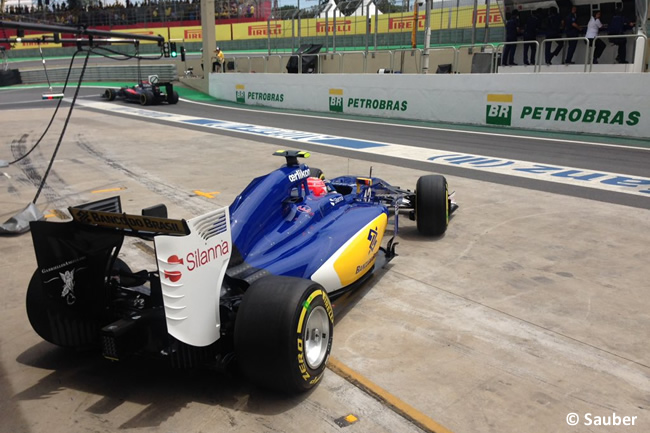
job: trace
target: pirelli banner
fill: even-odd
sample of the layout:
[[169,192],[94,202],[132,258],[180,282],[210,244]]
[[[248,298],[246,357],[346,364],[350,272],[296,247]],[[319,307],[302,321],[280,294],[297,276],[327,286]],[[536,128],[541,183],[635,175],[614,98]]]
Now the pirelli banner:
[[[61,44],[49,43],[27,42],[20,42],[12,45],[12,49],[17,50],[35,49],[39,49],[39,44],[42,49],[50,48],[61,48]],[[31,34],[25,37],[32,39],[41,39],[44,37],[53,38],[52,32],[47,34]]]
[[[202,30],[201,26],[192,26],[188,27],[170,27],[170,40],[182,40],[185,42],[202,42]],[[216,37],[217,42],[228,41],[232,40],[231,25],[228,24],[215,25]]]
[[[307,37],[323,36],[336,34],[337,36],[354,35],[364,35],[368,31],[374,33],[375,21],[373,17],[368,24],[366,17],[355,17],[351,16],[334,19],[302,19],[300,25],[300,37]],[[290,38],[298,35],[298,26],[296,20],[276,20],[268,22],[264,21],[232,24],[232,30],[233,40],[277,38]],[[474,19],[473,7],[462,7],[436,10],[431,13],[431,30],[472,28]],[[377,33],[392,33],[411,32],[416,25],[419,31],[425,29],[426,14],[419,14],[416,19],[412,13],[379,14],[377,24]],[[490,27],[500,27],[504,25],[500,12],[496,7],[491,8],[488,20],[485,5],[478,8],[476,21],[478,27],[484,27],[487,22]]]
[[[265,21],[227,24],[220,24],[215,26],[217,41],[243,40],[275,38],[290,38],[298,35],[297,20],[274,20],[269,22]],[[364,17],[342,17],[335,19],[303,19],[300,23],[300,37],[310,37],[332,35],[342,36],[351,35],[364,35],[368,32],[375,33],[375,22],[374,17],[369,21]],[[459,29],[472,28],[474,20],[474,8],[470,6],[432,10],[430,24],[432,30]],[[420,30],[424,31],[426,14],[422,13],[416,17],[411,13],[380,14],[376,24],[378,33],[395,33],[412,32],[415,26]],[[202,29],[199,25],[187,27],[162,27],[114,30],[118,32],[151,36],[162,35],[165,39],[188,42],[202,42]],[[478,7],[476,15],[476,27],[503,27],[504,23],[499,9],[495,7],[490,8],[488,17],[487,9],[485,5]],[[14,49],[38,49],[38,42],[16,43]],[[52,33],[28,35],[31,38],[52,37]],[[41,48],[60,48],[61,44],[41,44]],[[151,41],[142,41],[143,44],[156,43]]]

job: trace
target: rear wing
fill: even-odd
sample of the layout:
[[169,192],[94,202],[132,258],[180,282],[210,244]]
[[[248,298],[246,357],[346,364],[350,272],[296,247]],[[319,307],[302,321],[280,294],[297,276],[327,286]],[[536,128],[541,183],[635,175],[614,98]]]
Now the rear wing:
[[[212,344],[220,338],[221,326],[219,311],[221,287],[233,248],[228,207],[220,208],[186,221],[166,218],[166,209],[160,206],[143,210],[144,215],[123,214],[119,196],[69,208],[73,221],[62,223],[35,221],[30,224],[38,266],[38,273],[47,295],[68,307],[101,314],[103,307],[105,278],[119,252],[125,236],[152,237],[154,242],[159,281],[161,286],[167,329],[170,335],[187,344],[202,347]],[[62,282],[64,277],[69,279],[74,290],[72,297]]]
[[191,233],[185,220],[171,219],[166,217],[166,209],[163,204],[153,208],[143,209],[143,215],[128,214],[122,212],[120,196],[110,198],[73,207],[69,207],[69,211],[74,221],[81,224],[121,231],[126,235],[139,236],[137,235],[153,236],[161,234],[182,236]]

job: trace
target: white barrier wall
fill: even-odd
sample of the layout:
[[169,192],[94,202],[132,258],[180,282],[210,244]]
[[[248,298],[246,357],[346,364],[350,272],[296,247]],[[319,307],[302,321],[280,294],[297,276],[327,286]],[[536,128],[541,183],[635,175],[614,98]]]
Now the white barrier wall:
[[496,125],[504,127],[561,131],[644,138],[650,138],[650,74],[617,73],[499,74],[418,75],[404,74],[255,74],[227,73],[210,75],[209,94],[216,98],[245,104],[325,112],[346,113],[381,117],[479,125]]

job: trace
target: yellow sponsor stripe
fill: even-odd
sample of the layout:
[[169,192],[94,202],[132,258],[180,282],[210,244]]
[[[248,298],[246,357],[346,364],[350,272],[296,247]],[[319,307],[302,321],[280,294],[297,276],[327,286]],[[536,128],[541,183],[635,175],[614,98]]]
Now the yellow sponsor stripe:
[[314,298],[317,296],[321,295],[322,297],[322,291],[320,290],[316,290],[318,291],[313,292],[303,305],[303,309],[302,309],[297,329],[297,332],[300,333],[302,329],[302,326],[307,309],[304,305],[309,306]]
[[410,421],[420,428],[428,432],[435,433],[452,433],[451,431],[408,404],[342,363],[332,356],[330,356],[327,366],[330,370],[385,404],[397,413]]
[[241,84],[237,84],[236,86],[236,90],[244,90],[245,88],[245,86]]
[[329,89],[329,94],[332,95],[343,95],[343,89]]
[[513,101],[513,95],[511,94],[488,94],[487,97],[487,101],[489,102],[493,102],[512,103]]

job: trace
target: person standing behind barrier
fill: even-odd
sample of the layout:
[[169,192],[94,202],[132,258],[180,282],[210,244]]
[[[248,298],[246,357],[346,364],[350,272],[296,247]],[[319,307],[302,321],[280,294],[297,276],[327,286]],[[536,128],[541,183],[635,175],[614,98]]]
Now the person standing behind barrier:
[[[623,35],[625,31],[631,29],[635,24],[635,22],[628,22],[626,18],[624,17],[622,7],[618,6],[612,19],[608,27],[608,34],[613,36],[618,35]],[[628,63],[626,50],[627,38],[614,38],[610,40],[612,44],[616,45],[618,48],[616,60],[619,63]]]
[[[565,32],[567,38],[575,38],[579,36],[580,32],[580,28],[577,22],[577,6],[572,6],[570,14],[566,17],[565,22]],[[564,64],[574,64],[573,60],[573,56],[575,52],[577,45],[577,39],[572,41],[568,41],[568,47],[565,61]]]
[[[597,36],[599,31],[602,26],[600,19],[601,13],[600,11],[595,11],[588,24],[586,36],[589,41],[589,45],[591,48],[594,44],[594,41]],[[594,53],[593,58],[593,63],[597,64],[599,58],[602,54],[605,48],[606,48],[606,44],[601,40],[597,38],[595,45]]]
[[[516,10],[512,11],[510,19],[506,23],[505,29],[506,31],[506,42],[516,42],[518,37],[519,31],[519,12]],[[502,64],[504,66],[514,66],[518,65],[514,62],[514,58],[516,50],[516,44],[508,44],[504,46]]]
[[[546,39],[556,39],[561,37],[562,22],[556,8],[551,8],[549,11],[549,15],[547,19],[547,24]],[[558,55],[562,50],[564,43],[563,41],[557,41],[555,51],[552,50],[552,42],[545,43],[545,58],[546,64],[550,66],[552,63],[552,58]]]
[[214,50],[215,55],[212,67],[213,72],[221,72],[224,66],[224,55],[222,51],[221,52],[220,47],[217,46],[215,52]]
[[[524,28],[523,37],[525,41],[536,41],[537,37],[537,33],[540,25],[540,20],[538,14],[540,10],[534,10],[531,14],[526,23]],[[524,64],[527,65],[531,64],[535,65],[536,62],[537,46],[534,42],[530,43],[526,43],[524,46]],[[527,55],[530,51],[530,57]]]

